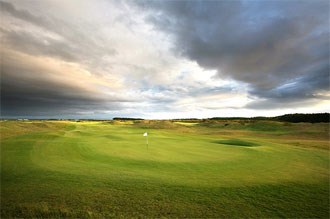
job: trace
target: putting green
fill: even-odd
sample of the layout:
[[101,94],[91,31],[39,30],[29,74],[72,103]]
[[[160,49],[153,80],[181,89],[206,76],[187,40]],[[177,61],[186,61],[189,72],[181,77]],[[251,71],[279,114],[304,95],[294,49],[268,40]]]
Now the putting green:
[[[92,217],[157,217],[161,216],[178,217],[202,217],[201,211],[210,217],[228,217],[235,216],[234,210],[240,205],[245,216],[254,217],[312,217],[325,216],[328,211],[329,175],[329,158],[328,150],[312,147],[297,147],[287,143],[299,140],[282,134],[285,131],[299,134],[300,127],[283,127],[283,131],[270,136],[269,131],[262,136],[259,131],[246,130],[246,126],[234,130],[224,129],[220,135],[219,129],[197,125],[187,127],[179,124],[170,128],[149,128],[146,124],[118,122],[114,124],[105,122],[2,122],[2,132],[5,133],[1,140],[1,209],[3,217],[36,217],[41,216],[51,217],[55,216]],[[315,143],[328,144],[326,138],[314,139],[313,133],[309,135],[305,132],[304,137]],[[146,145],[146,138],[141,135],[148,130],[149,146]],[[275,206],[265,206],[262,202],[267,202]],[[300,207],[290,208],[298,203]],[[149,208],[144,209],[143,204]]]

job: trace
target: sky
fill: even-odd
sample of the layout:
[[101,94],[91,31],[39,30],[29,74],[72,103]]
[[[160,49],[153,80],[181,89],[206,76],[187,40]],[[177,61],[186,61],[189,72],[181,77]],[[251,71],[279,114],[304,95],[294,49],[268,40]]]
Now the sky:
[[1,118],[61,118],[110,119],[114,117],[135,117],[152,119],[231,117],[275,116],[288,113],[314,113],[330,111],[329,68],[329,44],[330,8],[328,0],[306,0],[253,1],[249,0],[235,1],[163,1],[59,0],[0,0],[1,72]]

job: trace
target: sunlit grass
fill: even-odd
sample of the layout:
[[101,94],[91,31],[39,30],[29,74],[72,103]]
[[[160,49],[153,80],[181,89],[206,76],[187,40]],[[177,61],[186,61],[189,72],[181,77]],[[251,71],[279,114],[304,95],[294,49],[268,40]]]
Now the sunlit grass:
[[[271,122],[242,123],[238,121],[206,123],[187,126],[169,121],[101,122],[21,122],[9,121],[1,123],[1,217],[8,217],[169,217],[327,217],[329,212],[329,150],[323,146],[328,144],[328,124],[291,124]],[[149,134],[149,143],[148,148],[142,135],[146,130]]]

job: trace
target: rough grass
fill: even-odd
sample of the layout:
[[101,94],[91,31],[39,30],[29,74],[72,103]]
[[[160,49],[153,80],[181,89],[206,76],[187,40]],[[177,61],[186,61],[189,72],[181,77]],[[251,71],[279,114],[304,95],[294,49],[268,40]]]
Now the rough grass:
[[[329,214],[329,124],[298,124],[276,123],[276,128],[272,130],[266,127],[274,126],[274,122],[243,123],[239,121],[228,121],[224,123],[208,123],[189,126],[174,124],[170,121],[140,121],[127,123],[93,122],[24,122],[9,121],[1,123],[1,218],[61,218],[65,217],[84,218],[125,218],[129,217],[210,218],[260,217],[327,218]],[[145,139],[142,135],[146,130],[149,134],[149,148],[146,147]],[[266,129],[257,128],[258,124]]]

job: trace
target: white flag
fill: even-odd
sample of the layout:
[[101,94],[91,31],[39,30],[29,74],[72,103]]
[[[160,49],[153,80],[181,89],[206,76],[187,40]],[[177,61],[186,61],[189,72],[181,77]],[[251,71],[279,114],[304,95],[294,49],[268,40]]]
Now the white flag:
[[143,135],[143,136],[147,136],[148,134],[146,131]]

